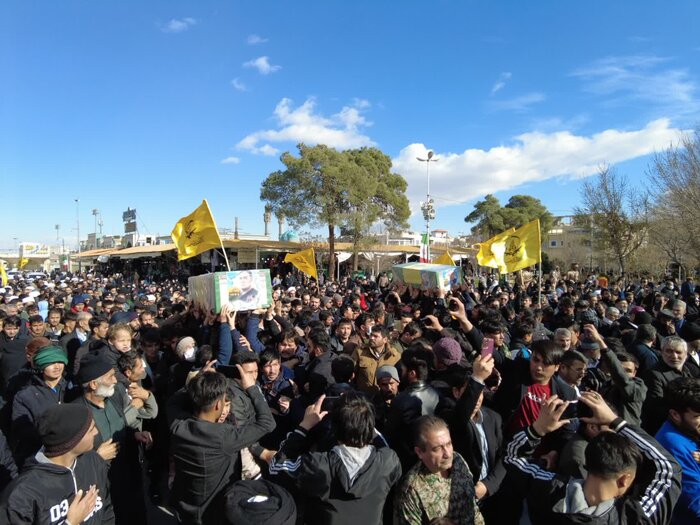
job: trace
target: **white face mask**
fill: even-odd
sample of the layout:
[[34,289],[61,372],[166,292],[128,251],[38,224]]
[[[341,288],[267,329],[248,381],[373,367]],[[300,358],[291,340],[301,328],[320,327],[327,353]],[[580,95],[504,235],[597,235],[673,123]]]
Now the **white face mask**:
[[187,349],[184,354],[184,357],[185,361],[190,362],[194,361],[197,350],[196,346],[191,348]]

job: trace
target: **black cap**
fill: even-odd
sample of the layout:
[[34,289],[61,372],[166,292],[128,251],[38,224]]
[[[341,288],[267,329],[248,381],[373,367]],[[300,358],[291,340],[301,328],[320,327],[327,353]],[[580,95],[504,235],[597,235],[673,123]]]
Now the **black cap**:
[[88,431],[93,420],[92,412],[85,404],[64,404],[54,405],[44,411],[38,419],[37,424],[37,430],[44,446],[44,455],[49,458],[65,454],[74,448]]
[[102,351],[90,351],[81,358],[79,372],[78,370],[77,378],[80,384],[85,384],[101,377],[113,369],[113,365],[104,355]]

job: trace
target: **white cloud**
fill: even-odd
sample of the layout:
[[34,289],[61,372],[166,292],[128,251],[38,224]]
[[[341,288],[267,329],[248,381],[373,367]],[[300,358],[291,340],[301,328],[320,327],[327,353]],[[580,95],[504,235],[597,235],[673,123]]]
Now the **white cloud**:
[[234,156],[230,156],[221,160],[220,164],[239,164],[240,162],[240,158]]
[[168,23],[161,25],[161,31],[167,33],[180,33],[185,31],[197,23],[196,19],[189,17],[181,19],[171,19]]
[[268,42],[268,39],[260,36],[256,34],[252,34],[247,37],[247,44],[250,45],[256,45]]
[[573,71],[571,75],[583,79],[585,90],[593,94],[612,97],[605,102],[612,105],[633,104],[636,108],[640,101],[648,103],[650,107],[660,109],[664,115],[673,117],[697,115],[700,111],[700,100],[697,95],[698,86],[687,69],[666,67],[671,60],[670,58],[647,55],[634,55],[630,56],[609,57],[595,61],[588,65]]
[[268,56],[262,56],[244,63],[242,67],[257,69],[260,74],[265,75],[278,71],[282,67],[278,65],[274,65],[270,64]]
[[498,100],[490,101],[488,105],[491,109],[501,111],[511,111],[519,113],[523,113],[529,111],[533,105],[545,101],[547,97],[542,93],[536,92],[532,92],[509,99],[503,100]]
[[498,79],[492,87],[491,92],[492,96],[505,87],[507,81],[511,79],[512,75],[510,72],[504,72],[500,74]]
[[372,124],[366,120],[362,112],[370,103],[360,100],[356,100],[353,106],[345,106],[337,113],[329,117],[325,117],[315,111],[315,98],[309,98],[300,106],[295,108],[290,99],[284,98],[277,105],[274,111],[274,115],[278,125],[278,129],[262,130],[250,134],[237,143],[238,148],[260,154],[269,155],[275,155],[280,152],[269,143],[288,143],[292,145],[302,142],[309,145],[324,144],[334,148],[342,149],[355,148],[374,145],[373,141],[360,130]]
[[[682,130],[671,128],[669,119],[658,119],[640,130],[628,131],[611,129],[589,136],[579,136],[567,131],[549,133],[531,132],[516,137],[512,145],[494,147],[488,150],[468,149],[461,153],[435,153],[439,161],[430,164],[430,188],[438,206],[464,202],[492,193],[511,189],[529,182],[539,182],[558,177],[579,178],[593,175],[603,163],[613,164],[646,155],[665,148],[678,139]],[[425,199],[426,183],[426,164],[417,161],[415,157],[425,157],[427,150],[423,144],[412,144],[402,149],[393,161],[395,171],[403,175],[408,183],[408,196],[415,211],[418,202]]]
[[368,100],[359,98],[355,97],[357,98],[353,98],[353,106],[359,109],[367,109],[372,106],[371,105],[371,104]]
[[257,152],[260,154],[268,156],[274,156],[279,154],[279,150],[275,148],[269,144],[264,144],[264,145],[258,148],[257,147]]
[[248,89],[246,85],[237,78],[236,78],[231,81],[231,85],[237,90],[243,92],[247,91]]

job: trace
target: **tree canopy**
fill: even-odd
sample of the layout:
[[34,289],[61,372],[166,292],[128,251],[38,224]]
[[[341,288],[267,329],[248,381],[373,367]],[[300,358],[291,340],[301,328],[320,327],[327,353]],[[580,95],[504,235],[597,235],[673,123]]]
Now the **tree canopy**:
[[700,257],[700,208],[696,205],[700,199],[700,130],[684,137],[678,146],[673,146],[655,156],[648,172],[651,184],[650,197],[653,202],[653,212],[649,230],[650,241],[666,255],[669,260],[681,266],[698,264]]
[[335,264],[335,231],[338,226],[352,233],[355,250],[374,222],[381,221],[391,229],[404,227],[410,213],[405,193],[407,186],[405,179],[392,171],[391,159],[376,148],[365,148],[343,151],[338,151],[325,145],[309,146],[298,144],[299,157],[286,152],[280,158],[286,169],[271,173],[262,183],[261,198],[278,215],[283,215],[290,224],[298,228],[306,225],[327,227],[330,256],[329,265],[329,275],[333,275]]
[[602,166],[595,180],[584,182],[581,191],[582,206],[575,209],[578,224],[583,224],[587,221],[591,224],[600,250],[611,252],[619,265],[621,273],[625,273],[627,260],[645,242],[649,221],[649,212],[646,197],[630,185],[626,177],[617,173],[607,166]]
[[540,227],[543,235],[550,230],[554,220],[551,214],[540,200],[528,195],[513,195],[505,206],[501,206],[500,201],[494,196],[490,194],[485,196],[483,200],[476,203],[473,211],[463,219],[469,223],[476,223],[471,229],[472,233],[480,236],[485,240],[512,227],[517,228],[536,219],[540,219]]

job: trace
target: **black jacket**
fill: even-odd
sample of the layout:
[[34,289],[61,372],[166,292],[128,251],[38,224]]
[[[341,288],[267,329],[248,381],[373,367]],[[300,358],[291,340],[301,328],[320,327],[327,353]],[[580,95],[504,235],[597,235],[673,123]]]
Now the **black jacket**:
[[647,392],[647,387],[640,377],[630,377],[623,368],[615,353],[609,349],[603,349],[601,359],[605,361],[610,372],[610,381],[597,391],[615,408],[617,414],[631,424],[635,426],[641,426],[642,408]]
[[659,362],[659,355],[650,347],[641,341],[634,341],[627,349],[629,353],[635,356],[639,362],[639,374],[642,374],[651,369]]
[[25,337],[17,336],[13,339],[9,339],[4,332],[0,332],[0,392],[4,397],[6,390],[6,386],[10,378],[27,362],[26,357],[26,345],[29,339]]
[[3,493],[0,502],[0,523],[17,524],[47,524],[56,525],[63,524],[70,504],[73,500],[77,490],[87,491],[91,485],[95,485],[99,491],[94,513],[83,523],[89,525],[110,524],[114,523],[114,515],[110,495],[107,473],[108,467],[106,462],[93,450],[78,457],[73,470],[53,463],[40,454],[10,485]]
[[287,436],[273,460],[270,469],[273,481],[284,475],[291,477],[299,491],[309,498],[303,523],[325,525],[380,525],[382,521],[382,510],[389,491],[398,481],[401,476],[401,466],[395,452],[387,446],[382,437],[378,435],[369,449],[367,458],[353,477],[349,472],[353,467],[348,467],[343,459],[345,454],[338,446],[327,452],[305,452],[309,445],[306,432],[302,428],[298,428]]
[[642,410],[642,426],[646,432],[655,435],[661,426],[667,419],[668,409],[664,400],[664,391],[666,386],[672,381],[681,377],[692,377],[692,375],[685,367],[679,371],[668,366],[663,360],[659,360],[656,366],[652,369],[646,372],[642,377],[648,389]]
[[296,374],[296,378],[299,385],[303,385],[308,382],[312,382],[318,391],[325,391],[328,385],[335,383],[334,379],[331,372],[332,362],[336,355],[329,350],[320,355],[313,357],[309,362],[304,365],[297,367]]
[[[483,460],[477,428],[471,417],[480,396],[484,389],[484,385],[470,378],[468,381],[466,390],[457,402],[454,411],[449,415],[448,422],[454,450],[464,458],[468,465],[475,483],[479,481],[483,464]],[[488,451],[487,463],[488,467],[488,475],[482,481],[487,488],[489,496],[495,494],[498,490],[505,476],[506,472],[502,459],[503,449],[502,417],[494,411],[482,406],[481,411],[483,419],[482,424],[486,438]]]
[[672,456],[659,444],[640,429],[635,428],[618,419],[611,426],[615,431],[637,444],[644,457],[644,468],[649,468],[652,472],[640,488],[639,495],[628,494],[613,501],[609,508],[597,516],[565,511],[562,503],[566,496],[569,485],[575,482],[572,478],[557,475],[527,461],[526,457],[535,449],[540,441],[529,428],[518,432],[507,446],[505,460],[508,471],[507,477],[522,495],[526,496],[531,519],[533,523],[552,525],[566,524],[609,525],[662,525],[670,522],[672,510],[680,494],[681,486],[681,468]]
[[392,447],[397,453],[405,470],[409,469],[416,462],[416,457],[413,451],[412,434],[414,422],[423,415],[434,415],[439,399],[439,394],[434,388],[424,382],[420,381],[409,386],[395,397],[389,408],[385,428],[385,434]]
[[173,455],[175,467],[175,476],[172,491],[178,515],[182,523],[217,523],[221,517],[217,498],[230,482],[234,482],[240,449],[250,445],[274,429],[274,420],[259,387],[255,385],[244,392],[249,397],[256,413],[256,419],[238,427],[227,423],[212,423],[192,417],[174,420],[171,425],[171,451]]
[[66,381],[61,379],[55,390],[48,387],[42,377],[35,373],[31,376],[31,384],[21,390],[14,396],[12,408],[12,419],[11,444],[18,465],[22,465],[25,459],[35,454],[41,447],[41,440],[36,430],[36,422],[38,418],[46,409],[63,402],[66,388]]
[[18,474],[18,470],[6,439],[3,433],[0,430],[0,494],[3,490]]

